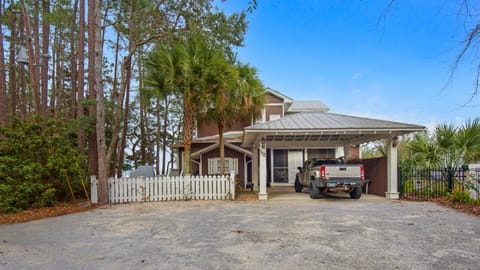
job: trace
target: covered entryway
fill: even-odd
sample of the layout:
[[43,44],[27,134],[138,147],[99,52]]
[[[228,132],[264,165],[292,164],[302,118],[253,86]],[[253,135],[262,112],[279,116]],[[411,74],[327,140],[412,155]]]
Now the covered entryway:
[[268,172],[267,155],[267,149],[284,150],[278,153],[278,157],[270,157],[269,161],[278,159],[282,161],[274,164],[275,172],[285,175],[283,179],[289,179],[290,174],[288,158],[282,160],[281,155],[290,151],[301,150],[305,153],[310,149],[319,149],[343,148],[343,153],[346,158],[349,156],[350,146],[382,139],[387,139],[387,188],[386,197],[390,199],[399,199],[397,184],[397,145],[398,137],[413,132],[424,130],[425,127],[411,124],[359,117],[321,112],[301,113],[289,115],[280,119],[247,127],[244,133],[243,147],[252,148],[252,179],[255,187],[258,187],[260,201],[268,199],[267,186]]

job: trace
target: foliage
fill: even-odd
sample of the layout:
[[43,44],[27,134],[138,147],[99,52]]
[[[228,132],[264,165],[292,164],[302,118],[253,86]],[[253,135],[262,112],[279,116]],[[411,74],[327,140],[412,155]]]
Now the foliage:
[[462,126],[456,127],[451,124],[443,124],[437,125],[435,129],[431,135],[425,132],[415,134],[408,146],[411,154],[407,157],[412,159],[415,165],[430,168],[446,168],[455,169],[459,168],[462,164],[476,161],[480,156],[480,117],[475,119],[466,121]]
[[52,205],[55,200],[63,200],[70,199],[74,196],[78,197],[84,195],[82,181],[84,174],[80,164],[84,164],[84,157],[80,155],[76,146],[76,136],[72,131],[73,127],[64,122],[53,120],[44,120],[36,116],[32,121],[15,121],[11,127],[3,127],[0,131],[0,211],[12,212],[31,207],[39,207]]
[[455,190],[450,193],[446,195],[446,197],[447,199],[457,203],[470,204],[474,204],[479,202],[471,197],[469,193],[470,192],[459,190]]

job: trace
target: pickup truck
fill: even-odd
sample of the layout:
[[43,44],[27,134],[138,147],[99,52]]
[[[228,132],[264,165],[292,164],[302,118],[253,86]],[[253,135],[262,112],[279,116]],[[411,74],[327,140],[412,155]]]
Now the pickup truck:
[[320,192],[348,192],[352,199],[359,199],[361,196],[365,178],[364,169],[363,165],[359,164],[344,164],[343,159],[313,159],[305,161],[303,167],[298,167],[299,172],[296,174],[295,187],[295,192],[301,192],[304,187],[310,187],[310,196],[313,200],[319,198]]

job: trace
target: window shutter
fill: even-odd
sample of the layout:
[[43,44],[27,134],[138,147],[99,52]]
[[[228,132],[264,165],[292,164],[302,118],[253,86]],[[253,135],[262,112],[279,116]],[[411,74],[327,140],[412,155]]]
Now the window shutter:
[[216,168],[216,160],[214,159],[210,159],[212,158],[208,159],[208,174],[214,174],[213,170],[214,171],[215,169],[213,168]]

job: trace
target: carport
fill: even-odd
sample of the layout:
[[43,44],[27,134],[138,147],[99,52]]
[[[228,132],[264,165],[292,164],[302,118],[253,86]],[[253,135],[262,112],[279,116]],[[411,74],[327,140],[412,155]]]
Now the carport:
[[297,113],[275,120],[250,126],[245,128],[242,147],[252,148],[252,181],[259,191],[258,196],[260,200],[268,200],[267,185],[267,160],[266,156],[267,147],[296,148],[325,147],[343,147],[345,157],[349,156],[350,146],[385,139],[387,140],[387,191],[385,195],[388,199],[399,199],[397,172],[397,145],[398,137],[410,133],[424,130],[425,127],[418,125],[360,117],[322,112],[313,112],[311,113]]

